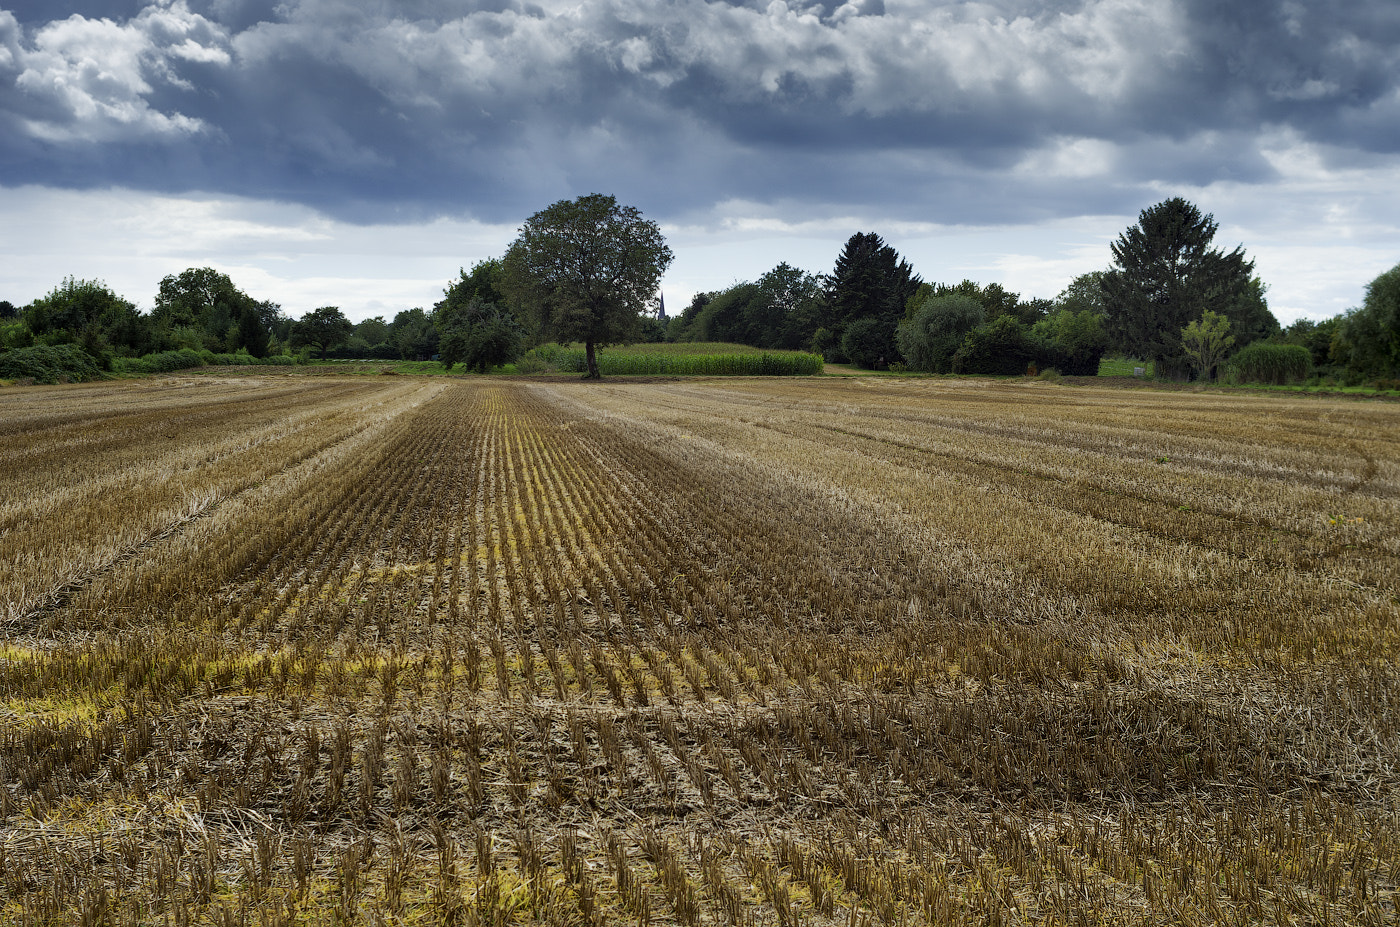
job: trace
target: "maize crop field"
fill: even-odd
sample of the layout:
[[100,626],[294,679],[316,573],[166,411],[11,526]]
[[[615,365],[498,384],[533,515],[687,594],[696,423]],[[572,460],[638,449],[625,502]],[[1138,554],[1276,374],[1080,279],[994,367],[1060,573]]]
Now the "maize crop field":
[[688,927],[903,927],[910,925],[1400,924],[1400,404],[1068,386],[1030,380],[738,379],[635,383],[231,375],[3,390],[0,400],[0,922],[35,925],[684,925]]

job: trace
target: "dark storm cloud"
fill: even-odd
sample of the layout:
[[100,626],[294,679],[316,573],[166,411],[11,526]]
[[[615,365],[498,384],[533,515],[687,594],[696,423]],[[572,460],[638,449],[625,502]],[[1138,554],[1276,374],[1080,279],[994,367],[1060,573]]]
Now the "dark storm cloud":
[[1393,50],[1400,42],[1400,13],[1394,3],[1178,0],[992,0],[982,3],[814,0],[601,0],[581,3],[448,0],[159,0],[85,0],[57,19],[40,3],[10,3],[0,11],[0,182],[227,192],[307,203],[340,216],[368,220],[466,212],[488,220],[515,220],[554,199],[594,190],[613,192],[659,217],[698,213],[726,199],[805,204],[814,211],[876,207],[889,214],[951,223],[1140,208],[1147,183],[1267,182],[1272,170],[1259,139],[1283,131],[1346,151],[1391,153],[1400,148],[1400,95]]

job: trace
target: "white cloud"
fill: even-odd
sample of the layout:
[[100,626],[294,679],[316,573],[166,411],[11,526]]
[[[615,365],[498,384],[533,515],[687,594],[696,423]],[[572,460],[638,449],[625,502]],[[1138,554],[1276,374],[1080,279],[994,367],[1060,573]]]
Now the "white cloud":
[[226,65],[229,61],[221,28],[189,10],[184,0],[160,0],[123,25],[108,19],[89,19],[77,14],[41,27],[34,35],[31,50],[12,43],[8,52],[22,68],[14,84],[34,104],[39,104],[39,113],[22,120],[33,136],[52,142],[93,142],[194,133],[205,127],[201,120],[174,111],[166,112],[152,106],[149,99],[161,84],[192,91],[193,85],[179,77],[173,65],[180,60]]

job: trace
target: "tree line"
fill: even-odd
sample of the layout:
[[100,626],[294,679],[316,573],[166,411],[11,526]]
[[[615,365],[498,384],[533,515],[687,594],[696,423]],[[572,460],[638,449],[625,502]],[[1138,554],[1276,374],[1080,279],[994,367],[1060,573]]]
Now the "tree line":
[[74,345],[105,369],[117,358],[184,350],[257,358],[301,352],[304,356],[428,360],[485,372],[548,340],[584,342],[590,375],[597,376],[596,346],[639,341],[732,342],[765,349],[814,351],[828,361],[870,369],[979,374],[1018,374],[1051,368],[1070,375],[1095,375],[1105,353],[1140,359],[1162,379],[1214,378],[1224,372],[1251,382],[1287,382],[1319,374],[1350,384],[1400,380],[1400,265],[1369,283],[1363,305],[1321,323],[1303,319],[1283,329],[1268,307],[1265,286],[1241,246],[1227,252],[1213,245],[1218,224],[1186,199],[1171,198],[1144,210],[1111,246],[1111,265],[1079,276],[1054,299],[1025,298],[994,283],[930,283],[875,232],[855,232],[841,250],[830,273],[816,275],[783,262],[758,279],[697,295],[680,315],[669,319],[657,311],[659,280],[673,257],[657,225],[609,196],[594,194],[554,204],[528,218],[503,257],[480,260],[449,282],[437,304],[353,323],[335,306],[320,307],[293,321],[274,303],[256,300],[212,268],[192,268],[162,280],[151,312],[145,313],[98,281],[69,279],[23,309],[0,301],[0,352],[38,345]]
[[723,290],[698,294],[684,312],[666,325],[665,338],[674,341],[732,341],[761,347],[810,349],[822,353],[827,361],[871,369],[905,369],[937,373],[1014,374],[1051,368],[1071,375],[1094,375],[1104,354],[1140,359],[1162,379],[1214,378],[1225,371],[1248,383],[1298,381],[1312,374],[1351,384],[1377,380],[1386,386],[1400,376],[1400,265],[1368,284],[1364,305],[1320,323],[1303,319],[1283,329],[1267,305],[1267,288],[1240,246],[1227,252],[1213,245],[1218,223],[1184,198],[1170,198],[1143,211],[1112,245],[1109,267],[1080,275],[1053,299],[1025,298],[994,283],[925,283],[896,251],[873,232],[855,233],[846,243],[830,273],[817,276],[782,263],[756,281],[741,282]]

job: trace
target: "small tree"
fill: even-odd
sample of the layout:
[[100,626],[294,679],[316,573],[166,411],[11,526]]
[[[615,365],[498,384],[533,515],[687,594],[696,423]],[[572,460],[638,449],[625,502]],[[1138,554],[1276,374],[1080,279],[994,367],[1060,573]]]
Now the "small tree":
[[1181,337],[1183,349],[1191,363],[1203,379],[1212,379],[1215,368],[1223,361],[1226,354],[1236,340],[1229,332],[1231,323],[1229,318],[1206,309],[1199,320],[1188,323],[1182,330]]
[[309,346],[317,348],[320,357],[324,358],[327,351],[348,340],[353,331],[353,325],[338,307],[327,306],[312,310],[292,326],[291,340],[293,347]]
[[503,259],[501,289],[535,316],[542,334],[560,341],[584,341],[589,379],[601,378],[595,354],[598,346],[635,340],[642,314],[654,310],[661,276],[674,258],[656,223],[643,218],[637,208],[620,206],[611,195],[593,194],[554,204],[528,218]]

